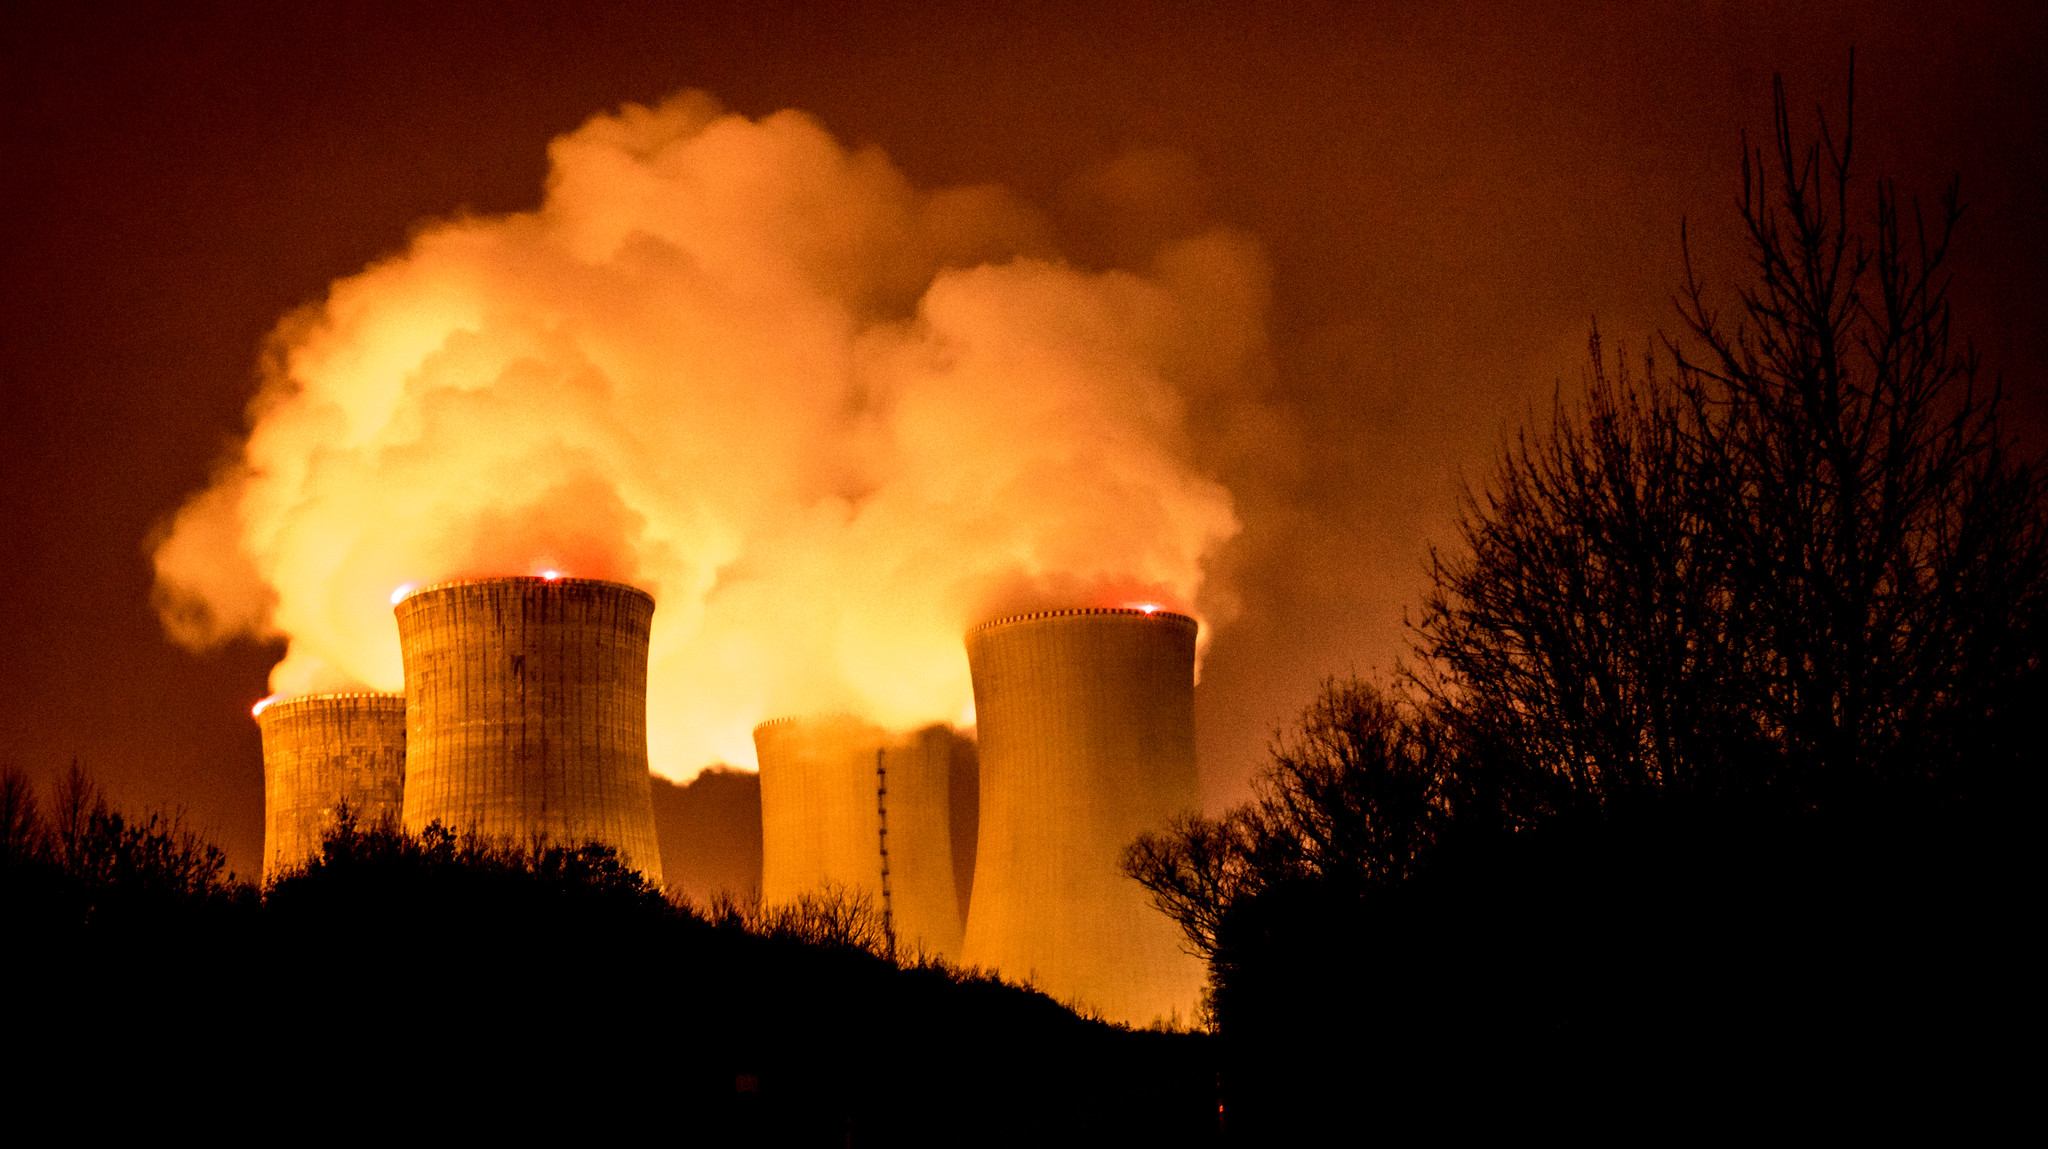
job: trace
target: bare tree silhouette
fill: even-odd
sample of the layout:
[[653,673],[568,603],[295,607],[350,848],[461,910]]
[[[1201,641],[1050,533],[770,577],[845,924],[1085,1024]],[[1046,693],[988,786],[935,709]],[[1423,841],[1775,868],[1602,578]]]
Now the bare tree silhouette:
[[1779,83],[1772,157],[1745,149],[1740,213],[1757,275],[1725,318],[1689,258],[1679,304],[1693,338],[1666,341],[1676,369],[1609,376],[1596,333],[1583,409],[1556,404],[1547,434],[1521,437],[1505,454],[1487,493],[1468,502],[1459,551],[1432,553],[1434,583],[1417,630],[1418,684],[1467,748],[1504,784],[1538,778],[1534,806],[1672,789],[1808,809],[1902,785],[1954,795],[2013,763],[2022,712],[2042,688],[2042,625],[2048,558],[2040,469],[2017,457],[1999,424],[2000,386],[1981,386],[1977,356],[1952,338],[1944,261],[1963,208],[1951,183],[1931,227],[1881,179],[1868,233],[1852,223],[1852,111],[1838,138],[1822,112],[1818,142],[1796,142]]
[[1182,925],[1192,952],[1213,962],[1218,956],[1224,914],[1233,902],[1287,882],[1325,882],[1349,888],[1392,884],[1413,876],[1452,811],[1448,786],[1455,780],[1438,727],[1412,706],[1366,681],[1331,678],[1299,717],[1296,727],[1275,737],[1270,765],[1255,782],[1256,800],[1219,820],[1184,814],[1163,832],[1141,836],[1126,852],[1124,871],[1151,891],[1156,905]]
[[[1245,1121],[1280,1139],[1330,1117],[1326,1103],[1368,1082],[1376,1115],[1433,1121],[1447,1100],[1559,1086],[1559,1074],[1709,1089],[1715,1066],[1804,1048],[1868,1070],[1930,1072],[1937,1050],[1974,1047],[1968,1018],[1996,1014],[2013,907],[2027,903],[2030,717],[2043,691],[2048,559],[2042,469],[2020,455],[2000,425],[2001,390],[1952,331],[1946,260],[1963,208],[1952,183],[1929,222],[1885,180],[1861,200],[1852,179],[1853,79],[1840,134],[1823,112],[1814,142],[1795,139],[1780,83],[1771,149],[1744,149],[1741,220],[1755,272],[1724,311],[1688,256],[1677,304],[1687,330],[1634,365],[1609,358],[1595,329],[1583,388],[1506,446],[1486,487],[1468,497],[1456,544],[1430,552],[1431,585],[1412,636],[1416,659],[1391,693],[1332,682],[1275,750],[1254,802],[1220,820],[1186,819],[1133,845],[1126,866],[1210,962],[1214,1007]],[[1327,1063],[1288,1059],[1335,1034],[1344,1051]]]

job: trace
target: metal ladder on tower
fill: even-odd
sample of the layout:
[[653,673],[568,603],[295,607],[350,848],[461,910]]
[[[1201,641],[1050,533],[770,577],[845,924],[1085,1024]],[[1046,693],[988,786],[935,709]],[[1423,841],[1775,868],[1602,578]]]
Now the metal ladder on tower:
[[893,925],[891,877],[887,819],[886,748],[878,748],[876,753],[877,799],[880,857],[880,882],[884,939],[888,958],[893,962],[896,955],[896,937]]

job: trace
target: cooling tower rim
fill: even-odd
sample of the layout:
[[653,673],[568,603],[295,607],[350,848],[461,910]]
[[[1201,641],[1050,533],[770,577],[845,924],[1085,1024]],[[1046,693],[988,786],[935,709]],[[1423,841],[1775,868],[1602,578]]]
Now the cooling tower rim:
[[650,592],[630,584],[612,580],[563,576],[551,578],[539,575],[514,575],[458,578],[420,585],[408,590],[394,605],[394,609],[424,594],[468,586],[524,584],[537,584],[556,587],[569,586],[601,587],[629,592],[646,600],[652,606],[656,601]]
[[1044,610],[1000,617],[975,625],[966,632],[968,638],[983,632],[1010,625],[1053,618],[1088,616],[1134,616],[1161,621],[1172,625],[1199,628],[1199,622],[1192,617],[1178,612],[1124,607],[1081,607]]
[[404,708],[406,696],[399,692],[367,691],[339,691],[310,693],[280,698],[263,705],[254,717],[260,724],[283,710],[297,708],[316,703],[345,701],[349,700],[392,701],[397,703],[400,710]]
[[886,733],[891,732],[891,728],[851,711],[837,710],[809,713],[781,715],[761,721],[751,729],[755,732],[770,729],[779,729],[803,725],[821,725],[831,723],[844,723],[865,725]]

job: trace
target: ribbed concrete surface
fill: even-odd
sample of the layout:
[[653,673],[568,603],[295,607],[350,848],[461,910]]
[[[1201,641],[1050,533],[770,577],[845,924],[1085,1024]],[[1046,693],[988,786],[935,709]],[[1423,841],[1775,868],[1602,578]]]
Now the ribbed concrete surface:
[[421,588],[396,605],[408,702],[404,826],[417,832],[433,822],[522,842],[605,843],[658,884],[661,871],[650,800],[646,727],[646,673],[653,598],[639,589],[595,579],[498,578],[459,581]]
[[1045,612],[987,623],[969,632],[966,642],[977,710],[980,769],[979,845],[963,953],[966,964],[994,967],[1011,978],[1028,978],[1054,997],[1100,1010],[1109,1020],[1142,1026],[1162,1017],[1191,1020],[1205,976],[1199,962],[1181,951],[1178,926],[1151,905],[1145,890],[1119,870],[1125,849],[1140,833],[1161,828],[1174,813],[1199,806],[1191,708],[1196,622],[1177,613],[1098,609]]
[[405,696],[385,693],[334,693],[294,697],[266,704],[256,715],[262,739],[265,792],[264,881],[319,854],[325,833],[332,826],[338,806],[345,801],[363,825],[400,816],[405,774]]
[[942,726],[899,736],[850,716],[775,720],[756,727],[754,735],[760,766],[763,838],[762,897],[772,905],[835,886],[866,895],[881,909],[881,832],[876,751],[886,767],[886,798],[890,880],[890,907],[899,953],[924,952],[956,959],[961,951],[962,927],[954,877],[949,796],[954,734]]

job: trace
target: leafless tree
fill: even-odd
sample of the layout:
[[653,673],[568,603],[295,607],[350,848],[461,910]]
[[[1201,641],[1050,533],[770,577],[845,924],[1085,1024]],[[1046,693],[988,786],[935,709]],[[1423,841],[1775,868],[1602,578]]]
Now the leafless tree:
[[1417,681],[1470,753],[1487,761],[1507,792],[1598,803],[1641,791],[1773,797],[1794,808],[1920,783],[1956,792],[1966,776],[2013,758],[2016,714],[2041,687],[2042,607],[2048,560],[2040,471],[2017,458],[1999,424],[1999,386],[1980,384],[1977,356],[1953,340],[1944,264],[1962,207],[1952,183],[1931,227],[1880,180],[1867,235],[1855,226],[1850,129],[1835,134],[1823,113],[1816,143],[1796,143],[1779,84],[1773,153],[1746,150],[1740,211],[1757,275],[1725,318],[1689,256],[1679,302],[1691,338],[1666,342],[1676,367],[1609,378],[1596,337],[1583,411],[1558,404],[1545,434],[1520,438],[1505,454],[1488,492],[1467,505],[1461,552],[1433,555],[1434,584],[1417,631]]
[[1184,928],[1192,950],[1216,962],[1233,906],[1287,882],[1343,891],[1402,883],[1453,835],[1493,841],[1564,813],[1602,815],[1619,804],[1654,803],[1708,825],[1736,808],[1769,817],[1823,808],[1853,813],[1870,801],[1936,818],[2018,785],[2043,676],[2048,560],[2041,470],[2018,456],[2000,425],[2000,386],[1980,382],[1977,356],[1952,336],[1945,262],[1963,208],[1952,183],[1930,226],[1882,180],[1859,228],[1851,164],[1851,111],[1839,138],[1823,113],[1816,142],[1797,143],[1779,84],[1773,150],[1745,150],[1739,212],[1756,273],[1725,317],[1688,254],[1678,305],[1690,333],[1632,367],[1609,359],[1594,332],[1584,389],[1506,447],[1488,484],[1468,501],[1457,546],[1431,551],[1432,586],[1415,629],[1416,660],[1393,697],[1360,683],[1332,682],[1275,750],[1254,802],[1218,821],[1190,817],[1133,845],[1125,867]]
[[1287,881],[1317,881],[1359,886],[1391,884],[1413,875],[1450,812],[1446,780],[1451,777],[1435,727],[1402,700],[1358,679],[1331,679],[1290,730],[1275,738],[1270,765],[1255,782],[1255,801],[1217,821],[1186,814],[1161,833],[1144,835],[1126,852],[1125,871],[1149,890],[1159,908],[1180,923],[1193,953],[1214,960],[1225,913],[1235,900]]
[[47,850],[47,833],[34,785],[23,770],[10,762],[0,767],[0,866],[10,868],[42,860]]
[[1955,181],[1944,190],[1931,226],[1888,180],[1878,180],[1869,234],[1852,225],[1854,77],[1839,139],[1821,112],[1819,140],[1800,148],[1791,132],[1782,80],[1776,85],[1774,153],[1746,152],[1741,212],[1756,272],[1730,322],[1714,305],[1689,256],[1680,305],[1698,351],[1677,342],[1678,384],[1689,406],[1697,467],[1710,471],[1731,497],[1714,522],[1731,556],[1730,583],[1742,609],[1732,654],[1746,683],[1745,704],[1782,753],[1789,784],[1802,792],[1934,779],[2009,755],[2012,713],[2040,688],[2044,578],[2048,557],[2039,468],[2017,458],[2000,424],[2001,384],[1981,382],[1978,355],[1952,335],[1947,256],[1963,208]]

